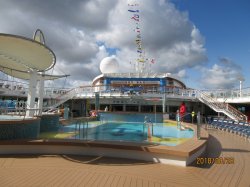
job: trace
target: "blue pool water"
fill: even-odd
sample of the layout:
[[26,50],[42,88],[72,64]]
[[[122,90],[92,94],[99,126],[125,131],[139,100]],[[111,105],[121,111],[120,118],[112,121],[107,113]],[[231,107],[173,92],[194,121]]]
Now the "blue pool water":
[[99,114],[101,122],[102,121],[108,120],[110,122],[133,122],[142,123],[145,121],[145,117],[146,117],[152,121],[158,123],[162,123],[163,121],[163,114],[161,113],[155,113],[157,114],[151,113],[135,113],[133,112],[124,114],[124,113],[105,112],[104,112],[100,112]]
[[[18,116],[4,115],[0,115],[0,120],[21,120],[25,117],[23,116]],[[27,117],[26,116],[26,118],[27,118]]]
[[[120,123],[110,122],[109,123],[99,124],[91,124],[85,125],[87,124],[78,125],[74,124],[69,126],[65,126],[63,130],[65,132],[70,132],[74,131],[77,132],[77,136],[72,138],[80,139],[93,140],[123,141],[147,142],[148,142],[148,127],[142,123],[128,123],[124,122]],[[150,127],[150,131],[153,137],[154,137],[158,140],[164,140],[162,141],[151,142],[154,143],[158,143],[171,146],[174,146],[182,142],[177,139],[185,139],[192,138],[194,134],[193,130],[189,129],[183,130],[177,129],[177,126],[169,126],[158,123],[152,127]]]

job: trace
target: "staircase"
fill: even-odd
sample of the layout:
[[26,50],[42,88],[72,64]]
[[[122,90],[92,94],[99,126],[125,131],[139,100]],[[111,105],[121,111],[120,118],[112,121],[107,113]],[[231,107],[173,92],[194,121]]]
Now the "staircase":
[[47,107],[44,108],[47,109],[54,109],[56,108],[65,102],[71,99],[76,95],[78,91],[77,92],[77,88],[75,88],[69,91],[64,94],[61,95],[56,98],[56,100],[57,102],[51,106]]
[[47,109],[54,109],[56,108],[65,102],[71,99],[78,97],[79,94],[83,94],[87,97],[92,97],[94,96],[93,92],[94,94],[94,87],[90,86],[79,86],[81,87],[77,87],[70,90],[64,94],[61,95],[56,98],[55,98],[57,102],[54,104],[50,106],[44,108]]
[[218,112],[224,113],[226,115],[230,118],[236,121],[247,121],[247,116],[242,113],[227,103],[218,102],[218,101],[210,96],[206,93],[199,90],[197,90],[197,92],[196,96],[200,101],[208,106],[215,111]]
[[[196,90],[191,92],[196,92],[196,98],[200,101],[208,106],[212,109],[217,112],[223,113],[229,117],[230,118],[236,121],[247,121],[247,116],[242,113],[227,103],[218,102],[217,100],[213,98],[207,93],[199,90]],[[85,86],[87,87],[81,87],[75,88],[60,96],[56,98],[57,102],[51,106],[45,108],[49,109],[53,109],[56,108],[60,105],[69,100],[75,97],[79,94],[87,93],[85,94],[91,93],[92,97],[94,92],[93,87],[89,86]]]

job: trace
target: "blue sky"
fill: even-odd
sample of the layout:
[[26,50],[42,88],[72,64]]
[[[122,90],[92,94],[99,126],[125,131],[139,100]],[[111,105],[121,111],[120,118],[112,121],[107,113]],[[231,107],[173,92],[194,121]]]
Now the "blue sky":
[[[206,51],[208,58],[208,62],[210,66],[218,61],[220,57],[226,57],[230,59],[235,63],[241,66],[245,78],[244,87],[250,87],[250,19],[250,0],[171,0],[176,6],[179,10],[188,12],[190,20],[194,23],[201,33],[205,38],[205,45]],[[195,72],[194,70],[190,70],[190,72]]]

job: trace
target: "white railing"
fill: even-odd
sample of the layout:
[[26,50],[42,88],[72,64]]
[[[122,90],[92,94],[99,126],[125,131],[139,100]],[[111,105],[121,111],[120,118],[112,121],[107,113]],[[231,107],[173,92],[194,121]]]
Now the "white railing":
[[241,89],[225,89],[209,90],[203,90],[203,92],[206,92],[209,96],[210,94],[210,97],[217,99],[225,99],[223,100],[232,99],[245,98],[249,98],[249,102],[250,100],[250,88],[242,88],[244,89],[239,90]]
[[[233,102],[235,99],[235,102],[245,102],[249,101],[250,103],[250,88],[245,88],[241,89],[227,89],[207,90],[203,90],[203,92],[208,94],[211,97],[218,100],[228,102]],[[20,82],[8,80],[1,80],[0,78],[0,91],[4,91],[4,95],[15,96],[26,96],[28,92],[28,88],[27,83]],[[107,87],[100,85],[102,86],[88,86],[78,87],[77,89],[81,88],[82,89],[81,94],[82,92],[82,96],[88,96],[86,97],[94,96],[93,92],[98,91],[103,91],[106,93],[110,93],[112,95],[120,95],[121,89],[122,88],[115,88],[119,90],[118,91],[111,88],[109,88],[108,92],[103,90],[107,90]],[[47,98],[51,98],[53,99],[59,97],[64,94],[71,90],[70,88],[45,87],[44,92],[44,97]],[[172,88],[170,89],[166,87],[165,91],[167,95],[171,96],[185,96],[192,97],[193,93],[192,89],[182,89],[174,90],[177,88]],[[145,92],[150,93],[159,94],[159,87],[152,87],[145,90],[144,89]],[[240,100],[238,99],[242,99],[242,101]],[[117,94],[114,93],[116,92]]]
[[207,105],[211,108],[217,112],[219,112],[223,113],[229,117],[234,120],[239,121],[244,120],[242,121],[247,121],[247,116],[242,113],[230,105],[230,104],[222,102],[219,102],[215,99],[211,97],[208,93],[201,91],[197,90],[197,98],[202,102]]
[[173,88],[161,89],[158,87],[147,87],[140,91],[123,91],[121,87],[119,88],[110,88],[112,87],[107,88],[106,86],[82,86],[70,90],[66,93],[62,94],[55,98],[56,102],[52,105],[45,108],[46,109],[50,109],[55,108],[67,101],[73,98],[94,98],[96,92],[99,92],[101,98],[104,97],[122,97],[143,96],[161,96],[165,94],[169,97],[179,98],[183,98],[184,97],[189,98],[191,97],[195,99],[196,97],[196,91],[191,89],[185,89]]
[[[241,98],[249,99],[248,101],[250,102],[250,88],[244,88],[240,89],[226,89],[206,90],[202,90],[203,92],[208,94],[211,97],[215,99],[220,99],[225,101],[226,103],[230,98],[230,102],[235,99],[235,100]],[[0,79],[0,90],[6,92],[3,94],[10,95],[18,95],[22,96],[27,95],[28,91],[28,84],[24,82],[21,82],[4,79]],[[71,90],[71,88],[63,88],[49,87],[45,87],[44,92],[44,97],[51,98],[56,98]],[[101,85],[102,86],[86,86],[77,88],[77,89],[82,88],[83,93],[86,95],[86,92],[90,93],[94,93],[96,91],[101,91],[106,90],[106,87]],[[186,95],[191,91],[188,89],[182,89],[184,90],[179,89],[178,91],[173,91],[175,88],[168,90],[168,87],[165,92],[170,95]],[[159,87],[150,87],[152,88],[147,88],[147,91],[153,93],[159,93]],[[159,76],[169,76],[169,74],[156,74]],[[149,76],[149,75],[148,73],[144,74],[140,74],[140,76]],[[127,76],[129,77],[133,75],[134,77],[134,74],[128,73]],[[109,74],[114,76],[118,74],[116,74]],[[150,74],[151,76],[155,76],[154,74]],[[111,94],[112,93],[112,89],[110,89]]]
[[52,106],[44,107],[44,109],[53,109],[64,103],[69,100],[73,98],[77,93],[77,88],[73,89],[67,92],[62,94],[56,98],[55,97],[56,103],[55,102]]
[[[45,109],[52,109],[57,107],[67,101],[73,98],[95,98],[95,92],[99,92],[101,97],[120,97],[143,96],[145,97],[150,96],[163,96],[163,94],[170,98],[177,98],[198,99],[202,102],[206,104],[210,107],[217,112],[221,112],[225,114],[231,118],[237,120],[246,120],[246,116],[236,109],[226,103],[226,99],[231,98],[239,98],[246,97],[250,99],[250,88],[246,88],[241,90],[206,90],[202,91],[191,89],[182,89],[175,87],[145,87],[138,91],[132,89],[125,91],[123,87],[113,87],[101,85],[97,86],[81,86],[76,88],[70,89],[49,88],[45,88],[45,98],[48,97],[56,101],[50,106],[45,107]],[[5,91],[8,95],[27,95],[27,89],[25,86],[21,86],[19,83],[13,84],[15,83],[0,82],[0,89]],[[218,101],[221,99],[223,98],[225,102]]]
[[[8,80],[1,80],[0,78],[0,92],[1,90],[3,94],[1,95],[10,96],[16,96],[23,97],[28,95],[28,84],[23,82],[14,81]],[[44,97],[47,98],[55,98],[65,93],[71,89],[69,88],[50,87],[45,87],[44,90]],[[38,93],[36,93],[36,98],[38,95]]]
[[4,115],[19,116],[23,116],[22,120],[23,119],[30,118],[25,115],[29,112],[27,111],[31,111],[34,112],[34,116],[39,116],[40,112],[40,109],[36,108],[29,108],[29,109],[25,107],[8,108],[7,107],[5,108],[0,108],[0,115]]

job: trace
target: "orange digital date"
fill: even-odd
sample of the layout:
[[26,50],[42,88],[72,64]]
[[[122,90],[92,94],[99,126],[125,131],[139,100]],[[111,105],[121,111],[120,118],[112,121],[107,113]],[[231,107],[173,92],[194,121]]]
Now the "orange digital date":
[[197,157],[196,160],[196,164],[198,165],[217,164],[234,164],[234,158],[232,157],[218,157],[214,158],[210,157]]

